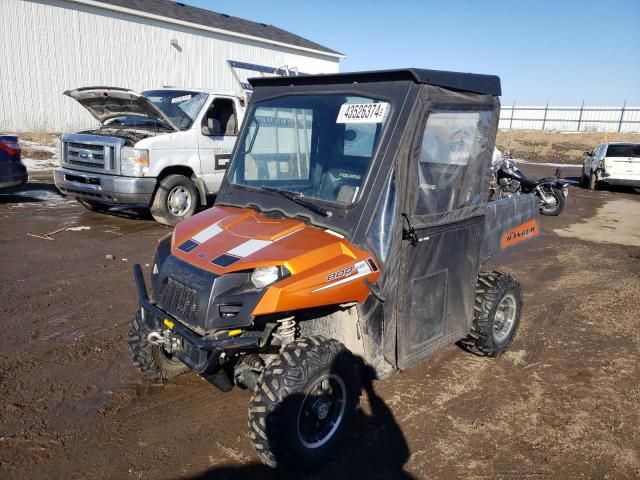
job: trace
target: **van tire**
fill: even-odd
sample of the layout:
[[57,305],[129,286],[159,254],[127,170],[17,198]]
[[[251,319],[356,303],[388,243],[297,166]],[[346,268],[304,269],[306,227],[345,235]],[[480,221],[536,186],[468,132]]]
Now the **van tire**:
[[286,345],[276,357],[266,365],[253,391],[248,414],[249,435],[258,456],[264,463],[272,467],[285,465],[313,467],[321,464],[333,455],[349,432],[350,424],[358,404],[361,387],[361,377],[360,366],[347,348],[338,341],[318,336],[297,339]]
[[[519,325],[523,302],[520,284],[512,277],[505,273],[494,271],[492,272],[481,272],[478,277],[475,295],[474,316],[472,328],[468,336],[458,343],[461,347],[470,352],[480,356],[496,357],[504,353],[513,340]],[[506,305],[508,312],[504,310]]]
[[196,212],[199,202],[199,195],[196,187],[193,181],[189,178],[183,175],[177,174],[170,174],[160,181],[153,198],[150,208],[151,214],[156,221],[162,224],[170,226],[174,226],[181,221],[192,216]]
[[132,321],[131,328],[128,335],[128,344],[130,352],[132,356],[133,363],[145,377],[153,380],[164,381],[174,378],[189,371],[189,368],[179,360],[174,358],[159,345],[156,345],[149,342],[145,333],[141,327],[142,320],[138,311]]

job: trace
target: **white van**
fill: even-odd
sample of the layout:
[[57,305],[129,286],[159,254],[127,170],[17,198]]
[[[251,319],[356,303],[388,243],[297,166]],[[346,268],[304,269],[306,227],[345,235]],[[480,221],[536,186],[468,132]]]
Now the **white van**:
[[597,189],[600,184],[627,186],[634,187],[636,191],[640,193],[640,143],[616,142],[602,142],[595,151],[587,152],[583,167],[582,177],[584,185],[593,190]]
[[87,87],[65,92],[89,111],[101,124],[100,128],[62,135],[60,146],[61,167],[55,170],[55,183],[62,193],[75,197],[85,207],[91,210],[99,210],[113,204],[148,204],[154,218],[160,223],[172,225],[194,214],[199,205],[206,205],[207,197],[217,192],[229,162],[239,126],[245,114],[245,100],[235,95],[195,89],[164,88],[137,93],[127,89],[108,87]]

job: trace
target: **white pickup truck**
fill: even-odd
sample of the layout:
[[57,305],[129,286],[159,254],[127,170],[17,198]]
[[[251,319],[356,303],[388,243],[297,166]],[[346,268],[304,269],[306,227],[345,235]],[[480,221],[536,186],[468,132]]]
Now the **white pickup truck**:
[[245,100],[235,95],[195,89],[164,88],[137,93],[127,89],[108,87],[87,87],[65,92],[88,110],[101,124],[100,128],[62,135],[60,146],[61,167],[55,170],[55,184],[62,193],[75,197],[85,207],[91,210],[99,210],[114,204],[148,204],[154,218],[160,223],[172,225],[194,214],[199,205],[206,205],[207,196],[217,192],[228,164],[245,111]]
[[590,152],[585,152],[585,160],[583,164],[582,179],[584,185],[593,190],[597,189],[603,185],[628,186],[633,188],[640,194],[640,143],[618,142],[603,142],[594,150]]

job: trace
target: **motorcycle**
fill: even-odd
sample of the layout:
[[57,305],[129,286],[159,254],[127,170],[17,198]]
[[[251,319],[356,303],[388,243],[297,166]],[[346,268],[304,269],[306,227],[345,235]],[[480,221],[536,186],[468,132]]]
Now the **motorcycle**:
[[492,184],[490,196],[494,198],[504,198],[521,194],[535,194],[539,200],[541,214],[551,216],[558,216],[565,209],[568,192],[568,183],[563,183],[559,178],[561,174],[561,169],[557,169],[554,177],[546,177],[538,179],[532,179],[526,176],[519,168],[507,149],[492,165]]

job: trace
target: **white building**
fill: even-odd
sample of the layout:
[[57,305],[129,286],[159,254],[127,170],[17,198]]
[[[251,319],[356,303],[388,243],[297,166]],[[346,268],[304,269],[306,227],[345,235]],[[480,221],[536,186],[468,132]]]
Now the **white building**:
[[81,106],[62,94],[66,90],[89,86],[113,86],[129,88],[137,91],[164,86],[172,86],[213,89],[223,91],[240,91],[240,82],[274,68],[286,68],[308,74],[337,72],[342,54],[279,28],[165,0],[0,0],[0,45],[4,58],[0,66],[0,131],[37,131],[64,132],[95,125],[95,121]]

